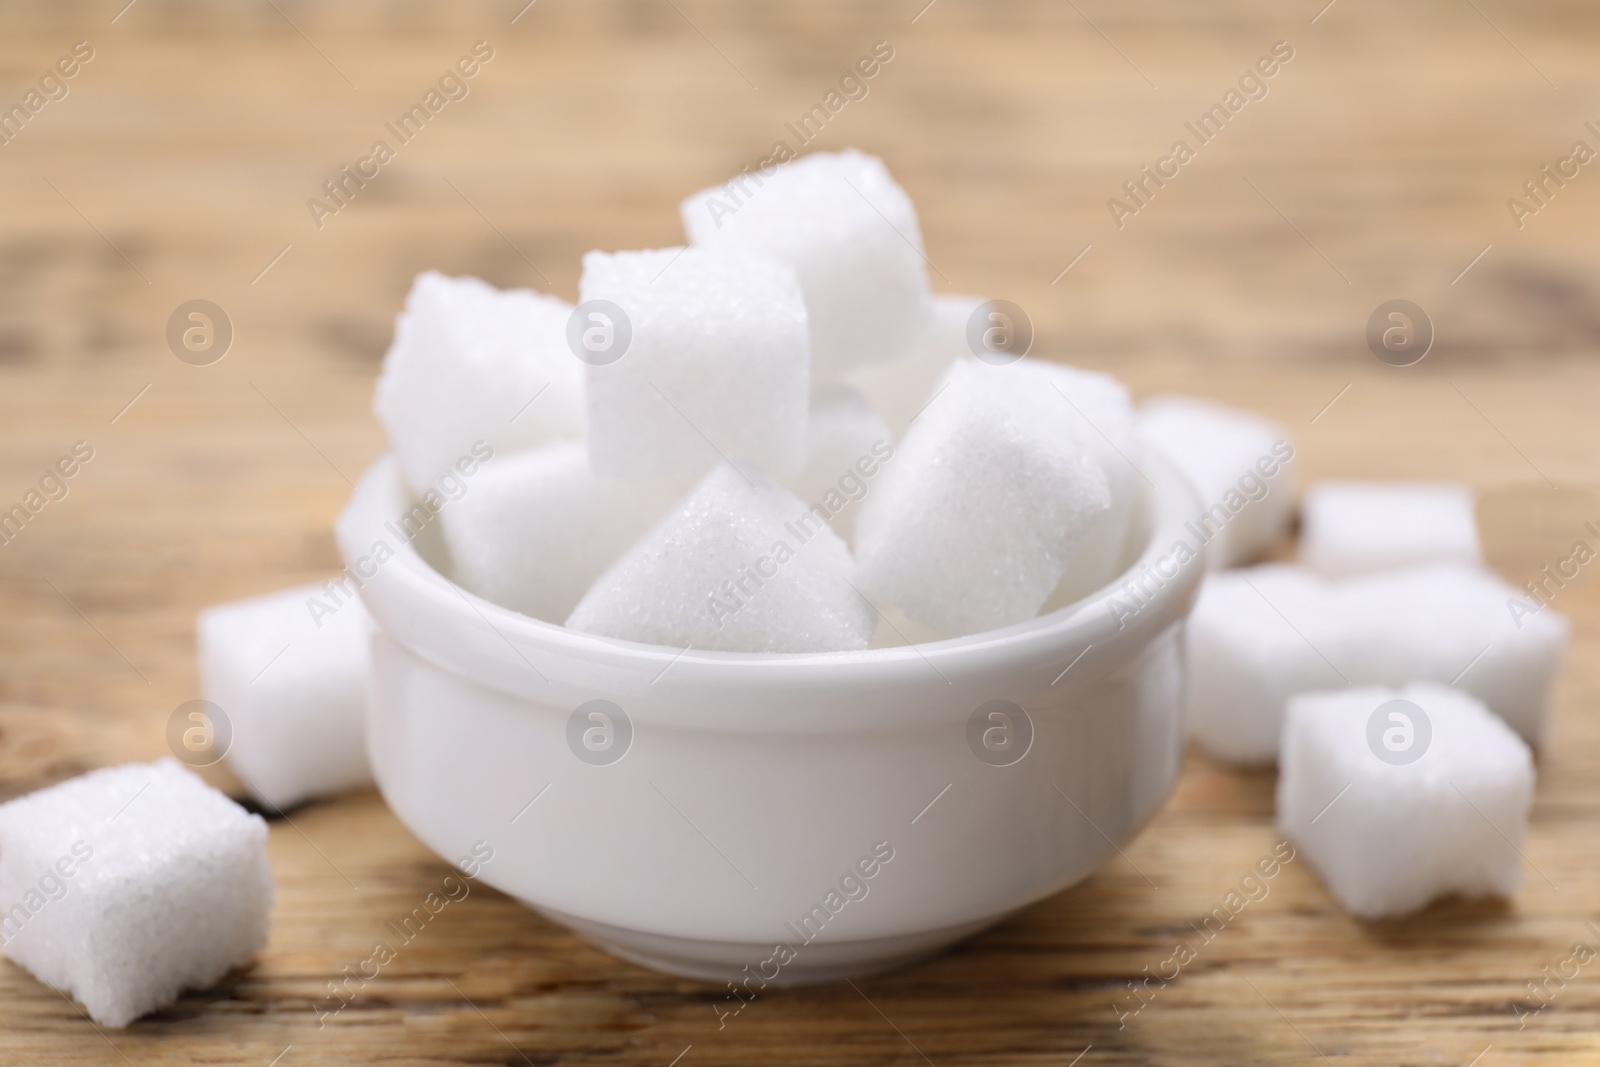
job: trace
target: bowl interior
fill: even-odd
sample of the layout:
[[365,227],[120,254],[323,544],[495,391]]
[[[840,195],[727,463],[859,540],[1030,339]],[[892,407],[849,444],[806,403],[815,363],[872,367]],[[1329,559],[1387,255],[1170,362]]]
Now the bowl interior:
[[[1038,692],[1040,686],[1068,689],[1119,670],[1186,613],[1200,580],[1204,557],[1183,525],[1196,513],[1195,495],[1181,476],[1153,456],[1145,462],[1134,526],[1125,554],[1132,562],[1117,579],[1073,604],[1005,628],[925,643],[830,653],[717,652],[643,644],[579,632],[515,612],[473,595],[451,581],[436,520],[396,544],[396,518],[410,506],[391,457],[383,457],[366,473],[337,527],[341,549],[350,572],[365,575],[360,594],[388,637],[441,668],[503,693],[574,705],[595,696],[630,698],[629,713],[689,728],[824,731],[893,728],[974,699],[990,699],[1001,688]],[[841,698],[867,691],[878,697],[869,716],[834,709]],[[1169,566],[1178,542],[1185,542],[1181,566]],[[380,567],[370,562],[380,543],[387,547]],[[1084,656],[1068,678],[1063,670]]]
[[[1027,626],[1041,620],[1066,618],[1077,612],[1084,604],[1102,596],[1119,585],[1150,546],[1158,509],[1154,493],[1141,493],[1135,501],[1128,531],[1124,539],[1113,577],[1071,602],[1016,625]],[[453,562],[439,523],[430,523],[421,530],[411,543],[419,560],[442,579],[456,585]],[[937,637],[913,642],[924,650],[950,644],[957,644],[988,633],[1004,632],[1015,627],[1004,628],[950,638]],[[558,623],[533,617],[500,605],[494,606],[534,625],[552,626],[565,631]],[[892,641],[876,641],[872,648],[857,653],[863,655],[885,648],[901,647],[914,643],[897,638]],[[647,648],[668,648],[671,655],[682,650],[676,647],[643,645],[635,642],[616,640],[617,645]],[[797,654],[752,653],[730,652],[713,654],[748,657],[788,656]],[[408,494],[401,497],[406,507],[416,502]],[[851,655],[847,652],[827,655]]]

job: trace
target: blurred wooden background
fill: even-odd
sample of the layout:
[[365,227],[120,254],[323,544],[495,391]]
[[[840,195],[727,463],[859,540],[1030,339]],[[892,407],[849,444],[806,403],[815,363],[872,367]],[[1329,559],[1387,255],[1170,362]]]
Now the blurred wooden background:
[[[320,576],[337,566],[328,526],[381,439],[369,408],[373,379],[410,276],[429,266],[573,296],[583,250],[678,243],[677,200],[760,157],[880,39],[895,57],[809,146],[881,153],[918,203],[937,288],[1011,298],[1035,319],[1039,353],[1116,372],[1140,392],[1190,391],[1267,411],[1298,435],[1309,475],[1444,477],[1478,486],[1493,563],[1517,585],[1566,552],[1595,501],[1600,171],[1588,165],[1518,230],[1505,203],[1600,121],[1600,27],[1589,4],[1492,0],[1316,0],[776,3],[677,0],[310,4],[293,0],[100,0],[8,6],[0,13],[0,105],[10,107],[81,39],[95,55],[0,153],[0,509],[11,506],[79,439],[96,457],[0,554],[0,795],[12,796],[95,766],[162,755],[166,715],[195,694],[191,620],[205,604]],[[1561,962],[1600,900],[1599,600],[1586,579],[1557,602],[1576,624],[1553,745],[1542,761],[1524,888],[1506,905],[1445,903],[1405,923],[1360,924],[1338,913],[1304,864],[1293,864],[1196,964],[1122,1029],[1111,1006],[1272,844],[1272,775],[1228,772],[1192,755],[1173,803],[1127,851],[1158,889],[1122,861],[931,964],[858,984],[765,996],[719,1032],[712,989],[618,963],[488,889],[448,913],[338,1020],[319,1032],[309,1004],[445,871],[369,794],[309,807],[272,829],[279,894],[272,943],[255,968],[123,1032],[98,1033],[68,1001],[1,963],[0,1058],[17,1063],[676,1063],[1423,1064],[1600,1062],[1600,977],[1584,973],[1519,1029],[1524,982]],[[478,76],[341,212],[317,229],[305,204],[480,39],[495,51]],[[1120,231],[1105,204],[1282,39],[1295,59]],[[1415,368],[1382,365],[1362,341],[1368,314],[1396,296],[1425,306],[1438,330],[1433,352]],[[236,332],[227,358],[206,368],[180,363],[163,340],[171,310],[199,297],[223,306]]]

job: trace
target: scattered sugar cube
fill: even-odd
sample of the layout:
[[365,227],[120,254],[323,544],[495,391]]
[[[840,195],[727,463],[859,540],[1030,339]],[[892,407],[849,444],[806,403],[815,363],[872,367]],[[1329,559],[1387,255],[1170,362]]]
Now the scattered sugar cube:
[[934,401],[911,427],[857,517],[856,542],[861,588],[870,599],[898,606],[915,619],[950,637],[1013,624],[1034,617],[1074,562],[1074,553],[1096,520],[1112,507],[1112,491],[1093,447],[1072,417],[1072,408],[1051,386],[1052,369],[1027,366],[1028,360],[999,369],[969,358],[955,364]]
[[1534,766],[1528,746],[1478,700],[1458,690],[1435,684],[1414,684],[1401,689],[1357,688],[1297,695],[1288,702],[1277,791],[1278,824],[1317,869],[1333,896],[1344,909],[1366,919],[1396,917],[1419,909],[1435,898],[1453,891],[1467,897],[1511,894],[1521,881],[1521,849],[1533,796]]
[[374,406],[409,489],[422,495],[480,440],[506,452],[583,434],[582,365],[566,345],[566,328],[572,308],[558,298],[523,289],[502,291],[474,277],[452,278],[430,271],[417,275],[378,380]]
[[929,402],[954,361],[973,354],[966,336],[968,321],[985,299],[977,296],[936,294],[932,296],[924,317],[920,340],[910,353],[893,360],[864,364],[851,368],[845,380],[862,393],[898,439]]
[[1258,559],[1286,534],[1294,513],[1294,446],[1283,427],[1253,414],[1185,396],[1163,396],[1146,401],[1138,410],[1138,429],[1145,442],[1160,453],[1191,481],[1200,499],[1201,511],[1189,526],[1197,539],[1207,544],[1207,566],[1212,569],[1233,567]]
[[1335,581],[1296,565],[1272,565],[1208,575],[1187,625],[1188,726],[1195,739],[1217,758],[1240,763],[1271,762],[1278,754],[1284,705],[1294,694],[1349,685],[1398,685],[1420,680],[1456,685],[1480,699],[1532,745],[1538,746],[1546,734],[1552,689],[1567,638],[1567,619],[1548,608],[1531,614],[1517,591],[1490,573],[1457,564],[1436,564]]
[[763,652],[820,652],[866,648],[873,634],[875,614],[851,584],[852,561],[843,541],[798,499],[758,471],[722,464],[717,467],[663,520],[650,530],[601,576],[566,621],[569,628],[633,641],[707,650]]
[[803,502],[829,520],[840,537],[849,539],[861,499],[871,492],[882,466],[893,458],[894,450],[889,428],[860,393],[846,386],[834,386],[823,390],[812,397],[807,433],[806,461],[800,472],[784,482]]
[[602,478],[592,474],[583,442],[559,442],[540,449],[504,456],[485,466],[464,495],[441,510],[440,517],[454,577],[470,591],[509,608],[560,625],[598,576],[664,514],[681,493],[683,486],[667,481],[631,482]]
[[680,212],[692,245],[741,249],[769,255],[791,266],[798,276],[810,316],[813,378],[819,384],[835,382],[850,366],[909,355],[918,339],[929,287],[915,207],[879,159],[852,149],[837,153],[815,153],[766,172],[741,175],[727,184],[700,191],[683,201]]
[[229,766],[258,800],[282,810],[312,798],[333,795],[371,782],[366,746],[365,705],[372,621],[347,579],[293,588],[211,607],[201,612],[196,622],[201,694],[223,710],[233,735],[225,756]]
[[1474,493],[1465,485],[1447,483],[1367,482],[1323,481],[1308,487],[1302,506],[1303,523],[1300,547],[1301,562],[1328,576],[1354,575],[1433,561],[1478,564],[1482,559],[1474,511]]
[[273,883],[266,852],[267,825],[170,759],[151,764],[132,764],[95,771],[0,806],[0,930],[5,954],[47,984],[75,995],[97,1023],[116,1028],[174,1001],[184,990],[210,988],[231,969],[245,965],[266,944]]
[[615,362],[587,365],[590,462],[599,475],[635,479],[700,475],[722,457],[747,461],[779,474],[795,471],[803,460],[809,384],[806,308],[792,269],[778,262],[734,250],[686,249],[586,254],[580,288],[583,301],[608,300],[621,308],[631,324],[631,342]]

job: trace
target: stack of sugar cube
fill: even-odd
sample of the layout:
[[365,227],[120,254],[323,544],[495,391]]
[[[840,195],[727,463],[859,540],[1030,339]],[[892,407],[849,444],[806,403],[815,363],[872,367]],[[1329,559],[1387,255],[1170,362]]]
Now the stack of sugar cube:
[[[1368,919],[1403,914],[1443,894],[1509,893],[1517,883],[1533,780],[1530,750],[1548,739],[1553,691],[1567,637],[1567,621],[1541,602],[1532,602],[1484,566],[1470,489],[1450,483],[1328,481],[1310,485],[1301,504],[1299,561],[1233,569],[1267,555],[1284,538],[1293,515],[1294,446],[1280,428],[1259,418],[1186,397],[1161,397],[1141,405],[1138,424],[1147,444],[1188,475],[1202,502],[1188,532],[1207,546],[1210,571],[1187,625],[1187,716],[1190,733],[1211,755],[1237,765],[1279,762],[1278,822],[1324,877],[1340,906]],[[1415,763],[1383,758],[1382,738],[1398,736],[1377,709],[1407,706],[1419,712],[1397,712],[1405,723],[1431,716],[1432,737]]]
[[[812,156],[761,176],[736,211],[713,210],[731,190],[716,186],[683,201],[688,247],[590,254],[584,259],[578,308],[552,296],[424,271],[414,280],[377,385],[373,409],[387,432],[397,473],[414,504],[399,523],[466,591],[539,619],[625,640],[730,651],[799,652],[863,649],[876,637],[880,606],[922,615],[929,636],[952,636],[1032,618],[1048,601],[1103,585],[1122,556],[1133,506],[1131,419],[1125,390],[1105,377],[1047,367],[980,374],[965,341],[967,322],[981,300],[930,295],[915,208],[880,160],[850,151]],[[369,781],[365,754],[363,696],[371,625],[356,595],[364,577],[346,573],[328,582],[208,609],[197,623],[203,692],[233,726],[227,762],[261,804],[282,809]],[[957,522],[975,500],[959,479],[929,479],[963,453],[943,436],[991,437],[985,455],[1004,462],[1012,493],[1038,472],[1066,475],[1002,522]],[[1014,588],[992,591],[980,566],[940,574],[951,604],[917,599],[916,581],[897,560],[931,561],[942,550],[1017,559]],[[890,497],[942,522],[883,522]],[[870,566],[851,552],[858,522],[873,530]],[[1044,406],[1024,395],[1052,380]],[[925,430],[911,425],[936,400]]]
[[1399,685],[1421,680],[1457,686],[1479,697],[1530,744],[1539,745],[1547,733],[1551,695],[1567,634],[1566,620],[1550,610],[1520,619],[1507,608],[1521,594],[1487,570],[1454,563],[1436,563],[1348,579],[1330,579],[1295,565],[1275,564],[1209,576],[1188,622],[1188,716],[1191,733],[1210,753],[1233,763],[1269,763],[1277,757],[1286,702],[1297,693],[1343,685]]
[[[1279,821],[1345,908],[1368,919],[1401,914],[1444,894],[1508,893],[1516,886],[1534,776],[1530,753],[1548,739],[1553,692],[1569,630],[1563,616],[1533,603],[1483,565],[1472,494],[1464,485],[1424,483],[1322,482],[1308,487],[1302,504],[1299,561],[1216,572],[1207,577],[1188,624],[1187,724],[1196,741],[1214,756],[1238,764],[1279,762]],[[1432,721],[1415,763],[1386,759],[1382,738],[1406,736],[1416,718]],[[1380,706],[1400,717],[1390,726]]]
[[[853,650],[894,640],[879,631],[880,612],[891,612],[931,639],[1020,623],[1106,585],[1125,563],[1140,484],[1135,423],[1127,391],[1110,377],[1029,360],[1003,367],[979,361],[966,341],[979,298],[931,295],[916,209],[879,159],[851,150],[813,155],[690,195],[681,205],[686,247],[587,254],[575,309],[527,292],[499,293],[474,280],[420,275],[400,319],[375,403],[403,481],[414,495],[436,492],[441,567],[469,592],[551,623],[623,640],[697,649],[790,653]],[[439,484],[468,453],[489,457],[456,495]]]
[[1531,608],[1522,594],[1483,566],[1470,489],[1452,484],[1325,482],[1308,487],[1302,511],[1300,562],[1224,571],[1209,576],[1189,621],[1189,727],[1202,747],[1230,762],[1255,763],[1276,759],[1286,701],[1297,693],[1339,685],[1395,685],[1427,681],[1459,686],[1476,695],[1535,748],[1547,738],[1551,695],[1567,636],[1567,621],[1555,611]]

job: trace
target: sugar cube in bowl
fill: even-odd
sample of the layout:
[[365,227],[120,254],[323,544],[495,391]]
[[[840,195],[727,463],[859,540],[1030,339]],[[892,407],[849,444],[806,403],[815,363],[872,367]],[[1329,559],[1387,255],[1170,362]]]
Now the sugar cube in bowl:
[[558,298],[525,290],[501,291],[475,278],[450,278],[429,270],[416,277],[377,385],[374,406],[410,488],[419,495],[430,489],[481,442],[506,452],[580,434],[583,426],[582,366],[567,348],[566,329],[572,308]]
[[563,621],[603,571],[673,505],[683,487],[670,480],[629,481],[594,475],[582,441],[569,440],[522,452],[499,455],[483,466],[459,498],[440,508],[439,519],[453,575],[467,590],[536,618]]
[[760,472],[726,463],[714,469],[669,515],[622,555],[595,583],[565,622],[573,630],[676,648],[758,652],[818,652],[866,648],[875,622],[873,610],[848,580],[854,569],[844,542],[801,501]]
[[864,500],[855,539],[864,594],[899,606],[940,633],[956,636],[1009,625],[1034,617],[1074,563],[1075,554],[1093,525],[1112,508],[1112,488],[1088,430],[1073,423],[1071,402],[1053,392],[1044,372],[1020,366],[995,368],[969,358],[958,362],[900,445],[876,492]]
[[750,179],[746,195],[730,201],[726,186],[711,187],[687,198],[680,209],[685,229],[693,245],[758,253],[792,266],[803,290],[811,326],[815,378],[821,385],[836,382],[853,366],[908,355],[917,340],[928,297],[928,279],[915,207],[879,159],[853,149],[837,153],[815,153]]
[[620,311],[630,330],[626,348],[586,365],[589,461],[597,475],[620,478],[695,477],[726,456],[757,464],[776,474],[791,473],[803,463],[810,374],[810,338],[806,308],[794,272],[783,263],[737,250],[692,248],[586,254],[580,288],[583,302],[606,301]]
[[[480,877],[622,956],[664,970],[723,981],[760,973],[783,985],[865,974],[927,955],[1085,876],[1152,815],[1175,782],[1182,745],[1180,624],[1199,581],[1199,562],[1181,568],[1137,613],[1117,615],[1107,594],[1092,594],[1075,608],[928,645],[807,653],[717,651],[604,636],[539,620],[463,592],[407,541],[361,589],[377,622],[369,726],[374,776],[396,815],[431,848],[450,857],[487,838],[496,852]],[[1133,556],[1147,568],[1169,551],[1196,505],[1191,488],[1167,464],[1154,459],[1132,507]],[[372,466],[338,524],[341,549],[352,562],[364,556],[407,496],[393,460]],[[722,468],[703,490],[708,511],[774,495]],[[644,535],[664,582],[703,565]]]

